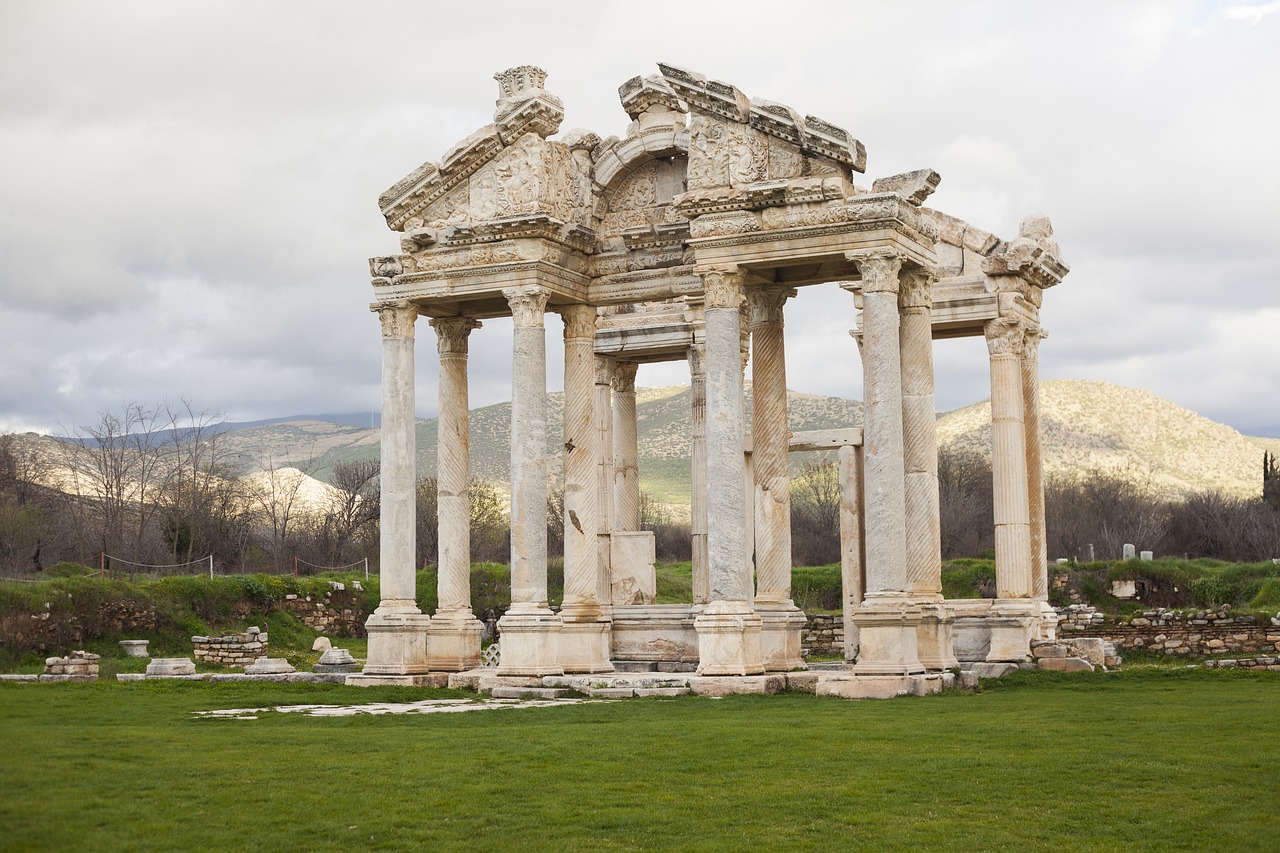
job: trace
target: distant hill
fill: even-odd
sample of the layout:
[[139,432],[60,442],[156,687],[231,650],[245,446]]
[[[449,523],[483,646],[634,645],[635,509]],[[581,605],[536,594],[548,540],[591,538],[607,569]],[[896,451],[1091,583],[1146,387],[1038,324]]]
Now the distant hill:
[[[1041,385],[1041,401],[1045,467],[1049,475],[1102,469],[1144,479],[1168,497],[1193,490],[1216,489],[1241,497],[1261,494],[1261,457],[1264,450],[1280,453],[1280,439],[1249,437],[1145,391],[1094,381],[1056,380]],[[317,416],[282,418],[246,426],[229,425],[220,442],[229,462],[238,473],[248,473],[272,465],[297,467],[325,481],[337,462],[380,457],[380,431],[352,421],[358,416],[336,416],[336,422]],[[690,393],[687,385],[637,389],[638,438],[642,487],[661,503],[688,505],[690,456]],[[473,476],[497,482],[507,481],[509,464],[510,403],[503,403],[472,410],[470,431]],[[862,404],[857,401],[790,392],[790,426],[797,431],[862,425]],[[990,404],[985,401],[938,416],[938,437],[942,446],[990,454]],[[548,394],[548,453],[553,475],[558,475],[561,462],[563,394]],[[434,419],[417,423],[418,470],[422,476],[435,473],[437,424]],[[795,469],[816,454],[794,454],[792,460]]]

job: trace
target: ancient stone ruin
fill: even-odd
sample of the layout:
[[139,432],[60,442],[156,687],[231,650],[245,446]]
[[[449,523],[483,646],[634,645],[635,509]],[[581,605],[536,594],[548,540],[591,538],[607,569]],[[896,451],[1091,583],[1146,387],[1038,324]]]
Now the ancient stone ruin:
[[[369,661],[350,683],[425,683],[429,673],[461,672],[479,665],[481,630],[469,599],[468,334],[487,318],[512,316],[511,607],[501,621],[500,678],[523,679],[644,668],[740,679],[745,690],[763,673],[800,670],[804,615],[791,600],[789,452],[836,448],[841,464],[845,666],[821,675],[822,692],[853,696],[919,692],[922,678],[957,666],[957,646],[978,666],[1030,661],[1032,641],[1054,638],[1056,617],[1049,607],[1037,393],[1041,295],[1067,273],[1047,217],[1029,216],[1010,241],[924,205],[941,178],[928,168],[857,184],[868,162],[863,144],[838,126],[684,69],[660,64],[658,75],[631,78],[618,91],[631,122],[622,138],[573,129],[558,138],[563,104],[544,88],[546,72],[528,65],[501,72],[494,120],[382,194],[379,209],[400,241],[400,252],[369,262],[383,342],[381,604],[368,620]],[[997,597],[986,601],[946,601],[941,593],[932,339],[984,335],[990,352],[994,457]],[[637,364],[686,359],[692,386],[693,605],[652,604],[653,538],[639,529],[634,380]],[[808,286],[831,282],[848,290],[865,385],[865,427],[794,435],[787,428],[784,307]],[[420,315],[435,329],[439,359],[439,610],[429,617],[415,606],[414,335]],[[564,601],[557,613],[547,605],[546,342],[543,321],[548,310],[564,318]],[[744,434],[744,369],[753,360],[754,434]],[[853,344],[830,358],[854,368]]]

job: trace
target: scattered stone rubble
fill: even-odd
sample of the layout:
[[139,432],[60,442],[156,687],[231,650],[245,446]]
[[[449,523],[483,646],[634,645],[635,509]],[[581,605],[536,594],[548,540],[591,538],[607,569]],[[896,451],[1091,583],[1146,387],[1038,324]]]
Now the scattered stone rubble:
[[1268,655],[1280,651],[1280,612],[1269,618],[1233,613],[1230,606],[1192,611],[1183,611],[1158,608],[1139,611],[1126,619],[1108,617],[1087,605],[1073,605],[1058,610],[1060,635],[1085,634],[1102,638],[1128,650],[1140,649],[1170,655],[1197,657],[1235,652]]
[[191,637],[194,647],[194,657],[197,662],[227,666],[245,666],[267,655],[268,635],[255,626],[248,629],[244,633],[217,637],[195,636]]
[[1084,671],[1093,671],[1097,668],[1109,669],[1117,667],[1121,662],[1115,644],[1099,638],[1082,637],[1052,641],[1034,641],[1031,645],[1032,655],[1038,668],[1043,670],[1069,672]]

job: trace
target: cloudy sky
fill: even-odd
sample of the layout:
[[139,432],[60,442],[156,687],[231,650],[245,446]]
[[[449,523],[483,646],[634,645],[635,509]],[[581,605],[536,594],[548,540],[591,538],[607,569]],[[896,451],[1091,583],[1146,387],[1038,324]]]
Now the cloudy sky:
[[[608,135],[626,132],[616,86],[662,61],[696,70],[848,128],[869,150],[866,180],[928,166],[944,177],[930,204],[1008,238],[1029,212],[1049,213],[1072,273],[1045,297],[1041,375],[1140,386],[1250,434],[1280,435],[1280,2],[862,3],[693,2],[676,4],[593,2],[78,2],[3,0],[0,20],[0,430],[72,428],[128,401],[179,400],[241,420],[305,413],[362,412],[377,407],[380,346],[366,259],[398,249],[376,208],[380,191],[491,119],[498,69],[532,62],[550,71],[547,88],[565,101],[566,123]],[[788,384],[800,391],[861,398],[851,296],[833,288],[808,288],[788,306]],[[986,347],[972,339],[938,345],[938,407],[954,409],[988,396]],[[492,320],[472,336],[472,404],[510,398],[510,323]],[[434,340],[419,324],[419,415],[435,415]],[[678,366],[642,368],[640,384],[677,384],[686,374]],[[548,386],[560,386],[559,322],[550,318]]]

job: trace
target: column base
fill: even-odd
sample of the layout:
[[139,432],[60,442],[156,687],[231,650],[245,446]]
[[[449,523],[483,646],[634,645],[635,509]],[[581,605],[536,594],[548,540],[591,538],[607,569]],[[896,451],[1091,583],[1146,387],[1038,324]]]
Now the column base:
[[366,629],[368,637],[368,650],[366,662],[361,674],[367,676],[402,676],[423,675],[429,672],[426,651],[426,637],[430,620],[428,616],[416,610],[399,609],[385,613],[381,607],[366,619]]
[[917,632],[921,617],[919,605],[912,604],[909,600],[887,598],[869,599],[852,614],[852,620],[858,629],[859,655],[852,671],[857,675],[914,675],[923,673],[925,669],[919,660]]
[[560,632],[560,662],[565,673],[609,673],[615,670],[610,658],[611,640],[611,621],[596,607],[581,608],[570,605],[562,608],[560,615],[562,626]]
[[755,602],[755,611],[762,623],[760,639],[761,655],[766,671],[783,672],[807,669],[802,652],[802,635],[806,622],[805,614],[790,600],[779,602]]
[[1040,602],[1027,599],[996,599],[992,605],[987,620],[990,631],[990,645],[986,662],[1022,662],[1031,660],[1030,644],[1032,639],[1038,639],[1040,616]]
[[1052,641],[1056,641],[1058,636],[1057,627],[1059,620],[1057,612],[1048,601],[1042,600],[1038,602],[1040,609],[1040,621],[1038,629],[1038,639]]
[[500,676],[522,676],[539,677],[547,675],[562,675],[564,671],[559,658],[559,642],[562,623],[560,617],[549,610],[513,613],[509,611],[498,622],[501,651],[500,661],[496,674]]
[[761,619],[753,610],[750,602],[712,601],[695,617],[694,626],[698,636],[699,662],[697,672],[699,676],[734,675],[738,676],[762,674],[765,670],[761,652]]
[[916,630],[918,658],[927,671],[945,671],[960,666],[954,652],[953,641],[954,612],[948,606],[939,601],[921,604],[921,620]]
[[480,662],[481,644],[484,626],[470,611],[455,613],[436,613],[427,630],[427,660],[431,671],[448,672],[459,672],[477,668]]

